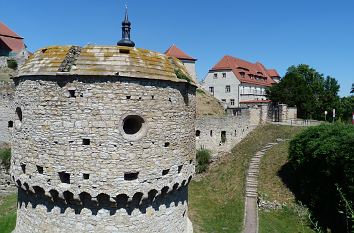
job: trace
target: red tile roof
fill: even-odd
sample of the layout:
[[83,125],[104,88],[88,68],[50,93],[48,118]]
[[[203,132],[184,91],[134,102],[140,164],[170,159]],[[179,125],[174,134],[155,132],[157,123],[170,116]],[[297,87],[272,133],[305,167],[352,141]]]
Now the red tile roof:
[[25,46],[23,42],[23,38],[21,37],[10,29],[4,24],[1,21],[0,24],[0,39],[9,49],[13,51],[18,52],[25,48]]
[[13,31],[0,21],[0,35],[6,36],[8,37],[12,37],[16,38],[23,39],[22,37],[17,34]]
[[280,76],[276,70],[274,69],[268,69],[267,72],[270,77],[280,77]]
[[256,63],[251,63],[247,61],[237,58],[230,56],[224,56],[210,71],[225,70],[232,70],[238,80],[242,83],[246,83],[264,86],[270,86],[275,83],[272,79],[273,75],[276,74],[279,76],[277,72],[273,69],[274,70],[267,70],[264,65],[258,62]]
[[194,61],[198,60],[188,55],[180,49],[173,44],[170,48],[165,51],[165,54],[168,56],[174,57],[179,59],[182,60],[189,60]]
[[25,48],[24,44],[22,40],[23,39],[19,39],[10,37],[0,36],[0,40],[4,43],[5,43],[8,48],[12,51],[17,52],[19,52]]

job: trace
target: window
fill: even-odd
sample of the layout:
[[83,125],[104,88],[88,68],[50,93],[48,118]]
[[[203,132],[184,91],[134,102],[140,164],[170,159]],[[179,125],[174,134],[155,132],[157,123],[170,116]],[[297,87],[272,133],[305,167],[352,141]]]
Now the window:
[[225,90],[226,93],[229,93],[231,89],[230,86],[231,85],[226,85]]
[[226,103],[226,99],[221,99],[222,102]]
[[70,184],[70,174],[65,172],[59,172],[58,175],[59,173],[59,177],[62,183],[65,183]]
[[214,94],[214,87],[209,87],[209,92]]
[[245,77],[245,73],[244,72],[240,72],[241,77],[244,78]]
[[214,78],[217,78],[218,77],[217,73],[214,73]]
[[226,141],[226,131],[221,131],[221,143],[225,143]]
[[222,73],[222,77],[225,78],[226,78],[226,73]]
[[230,105],[234,106],[235,104],[235,100],[234,99],[230,99]]
[[201,130],[196,130],[196,137],[199,137],[201,132],[199,131]]

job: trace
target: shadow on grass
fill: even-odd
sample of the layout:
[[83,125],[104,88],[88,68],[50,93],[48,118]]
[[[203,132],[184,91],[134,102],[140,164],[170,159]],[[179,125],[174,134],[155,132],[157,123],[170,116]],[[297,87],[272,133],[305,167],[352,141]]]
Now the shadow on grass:
[[[280,177],[282,181],[294,195],[297,202],[307,207],[311,214],[310,218],[313,228],[320,229],[325,233],[329,228],[332,232],[347,233],[349,228],[351,229],[350,223],[343,212],[338,211],[338,206],[336,206],[334,199],[338,198],[338,193],[335,187],[331,187],[331,182],[320,176],[313,172],[311,176],[305,174],[311,174],[311,166],[301,171],[296,171],[288,161],[287,163],[282,166],[277,175]],[[326,189],[326,192],[321,191]]]

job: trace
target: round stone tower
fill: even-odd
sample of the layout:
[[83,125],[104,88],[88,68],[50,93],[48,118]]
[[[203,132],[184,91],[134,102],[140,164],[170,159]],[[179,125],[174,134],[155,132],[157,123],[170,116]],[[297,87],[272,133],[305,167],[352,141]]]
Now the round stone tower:
[[21,69],[18,76],[13,79],[16,85],[15,98],[15,113],[12,148],[11,173],[13,179],[18,187],[18,201],[17,220],[15,232],[155,232],[188,232],[188,185],[195,170],[195,95],[196,87],[182,63],[178,60],[156,52],[124,46],[57,46],[42,49],[34,53]]

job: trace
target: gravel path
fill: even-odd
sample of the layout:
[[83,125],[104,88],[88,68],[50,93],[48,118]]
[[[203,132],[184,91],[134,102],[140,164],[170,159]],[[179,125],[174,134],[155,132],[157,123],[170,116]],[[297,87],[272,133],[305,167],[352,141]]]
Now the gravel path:
[[269,149],[273,146],[279,144],[277,143],[284,140],[278,138],[275,143],[269,143],[254,155],[251,159],[247,173],[246,180],[246,189],[245,206],[244,229],[244,233],[258,233],[258,208],[257,203],[258,191],[257,193],[258,180],[260,161],[263,156],[267,151]]

